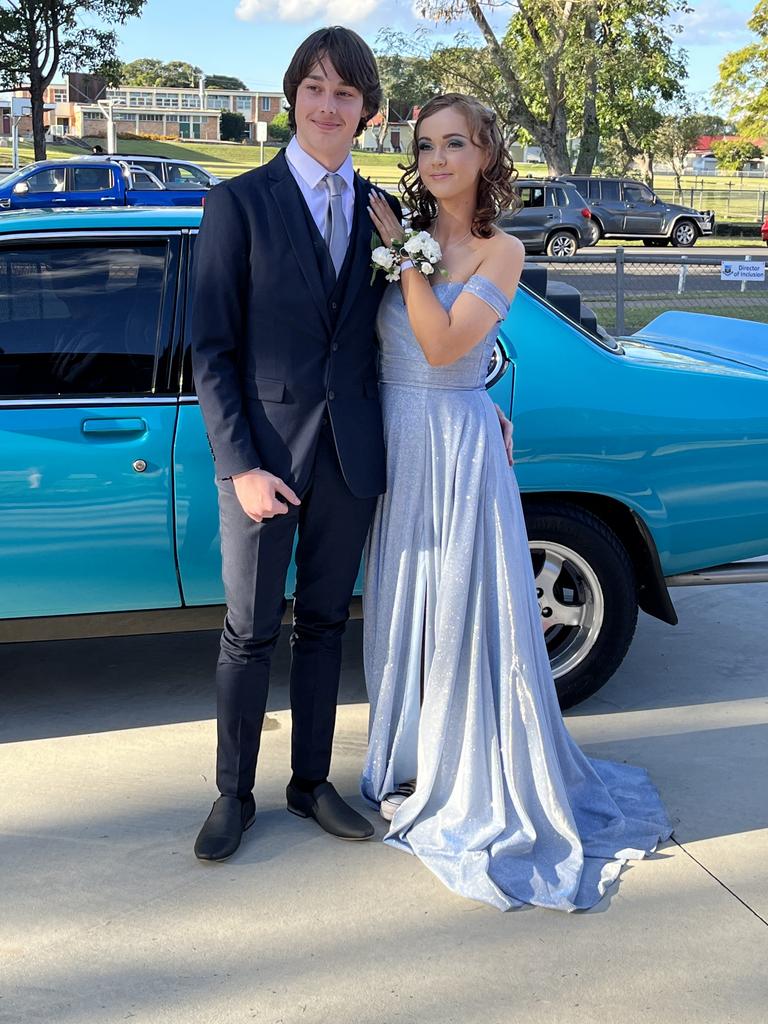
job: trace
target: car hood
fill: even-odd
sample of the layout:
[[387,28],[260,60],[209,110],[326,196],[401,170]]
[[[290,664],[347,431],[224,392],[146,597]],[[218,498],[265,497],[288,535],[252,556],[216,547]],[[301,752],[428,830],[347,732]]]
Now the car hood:
[[690,207],[686,207],[678,204],[674,204],[665,202],[664,204],[667,210],[668,211],[676,214],[680,213],[698,216],[698,217],[702,216],[702,211],[697,210]]
[[669,359],[708,364],[711,370],[725,372],[756,372],[768,375],[768,324],[704,314],[671,311],[661,314],[640,331],[620,340],[629,354],[634,346],[641,346],[648,350],[645,357],[652,356],[654,352]]

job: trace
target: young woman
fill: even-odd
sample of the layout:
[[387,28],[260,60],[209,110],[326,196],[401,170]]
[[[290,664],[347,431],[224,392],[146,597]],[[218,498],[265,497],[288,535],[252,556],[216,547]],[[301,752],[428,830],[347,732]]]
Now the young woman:
[[[645,769],[586,757],[570,737],[561,716],[542,631],[519,493],[484,380],[500,322],[506,318],[525,258],[522,243],[493,227],[501,208],[512,205],[514,171],[493,115],[471,97],[449,94],[432,99],[422,110],[416,125],[413,160],[403,178],[402,191],[416,228],[429,230],[441,246],[443,275],[424,276],[417,268],[402,264],[400,283],[390,283],[379,309],[380,380],[387,454],[387,491],[379,500],[368,544],[365,595],[365,669],[371,704],[369,748],[362,781],[363,795],[393,818],[386,842],[415,854],[455,892],[506,910],[526,903],[566,911],[589,907],[600,899],[628,859],[641,858],[672,834],[671,823]],[[371,199],[371,218],[385,245],[403,236],[402,228],[383,198]]]

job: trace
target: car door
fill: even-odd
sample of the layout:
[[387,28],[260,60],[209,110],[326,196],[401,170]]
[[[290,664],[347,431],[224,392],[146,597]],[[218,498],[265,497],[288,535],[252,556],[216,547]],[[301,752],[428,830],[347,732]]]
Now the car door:
[[[606,234],[621,234],[624,229],[625,208],[619,181],[603,179],[599,181],[595,180],[590,183],[590,196],[596,212],[602,223]],[[595,195],[597,185],[599,185],[599,198]]]
[[116,201],[116,193],[113,170],[108,166],[73,165],[68,168],[67,190],[70,194],[70,203],[79,207],[95,207],[105,205],[114,205]]
[[660,204],[654,202],[654,194],[645,186],[638,182],[623,182],[623,189],[626,209],[625,214],[625,230],[627,234],[644,235],[657,235],[662,233],[662,208]]
[[6,618],[175,607],[180,604],[173,541],[171,452],[178,403],[167,383],[167,353],[171,340],[180,238],[172,235],[73,236],[68,235],[0,236],[0,614]]
[[62,194],[66,187],[66,175],[64,167],[45,167],[33,172],[15,185],[10,198],[10,209],[37,209],[67,204],[67,200]]
[[516,190],[520,198],[521,206],[508,221],[503,222],[504,229],[518,237],[524,244],[526,248],[543,250],[545,242],[545,218],[549,215],[548,225],[552,223],[551,218],[555,212],[553,208],[546,208],[546,190],[543,184],[526,184],[516,185]]

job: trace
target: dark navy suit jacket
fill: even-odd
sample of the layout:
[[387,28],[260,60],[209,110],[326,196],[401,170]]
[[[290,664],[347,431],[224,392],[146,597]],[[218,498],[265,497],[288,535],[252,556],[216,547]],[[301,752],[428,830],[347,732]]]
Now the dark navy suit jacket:
[[[322,260],[330,259],[282,152],[266,165],[214,187],[208,194],[195,252],[192,349],[195,382],[219,479],[260,467],[275,474],[301,495],[309,486],[316,446],[324,417],[330,420],[344,479],[354,495],[367,498],[383,492],[386,484],[382,420],[377,387],[377,353],[374,324],[385,283],[381,273],[371,285],[370,255],[373,226],[366,208],[371,185],[355,174],[355,212],[345,266],[335,293],[331,295]],[[393,209],[400,215],[399,204],[392,198]]]

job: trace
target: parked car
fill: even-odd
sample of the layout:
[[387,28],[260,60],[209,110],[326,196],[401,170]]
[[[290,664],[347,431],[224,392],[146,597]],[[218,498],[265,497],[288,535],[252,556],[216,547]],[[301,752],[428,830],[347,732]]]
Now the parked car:
[[768,245],[768,216],[766,216],[765,220],[762,225],[761,230],[761,237]]
[[129,164],[123,161],[87,157],[44,161],[30,164],[0,181],[0,209],[32,209],[73,206],[79,207],[153,205],[201,205],[208,188],[185,189],[178,191],[168,189],[149,171],[143,168],[137,169],[135,177]]
[[[213,626],[222,622],[217,504],[211,457],[192,378],[190,354],[190,280],[200,209],[107,209],[0,213],[0,640]],[[557,291],[543,266],[529,266],[501,333],[487,377],[490,394],[515,420],[516,474],[521,487],[547,645],[563,707],[587,697],[611,676],[629,648],[639,607],[668,623],[677,622],[668,586],[708,580],[768,579],[768,562],[725,564],[768,554],[768,325],[679,312],[665,313],[632,337],[613,339],[590,327],[575,290]]]
[[566,175],[558,179],[573,184],[587,200],[592,215],[591,222],[595,234],[594,241],[604,238],[627,239],[642,239],[646,246],[667,246],[686,247],[694,245],[699,237],[711,235],[714,229],[714,214],[710,211],[700,211],[663,201],[646,185],[634,179]]
[[558,181],[525,178],[517,181],[515,187],[521,201],[521,206],[517,211],[504,213],[497,223],[503,230],[518,237],[523,243],[527,253],[546,253],[553,256],[572,256],[580,247],[592,245],[591,214],[587,203],[574,186]]
[[168,189],[190,189],[211,188],[222,180],[195,163],[177,159],[141,154],[122,153],[91,158],[124,162],[133,168],[140,167],[150,172]]

